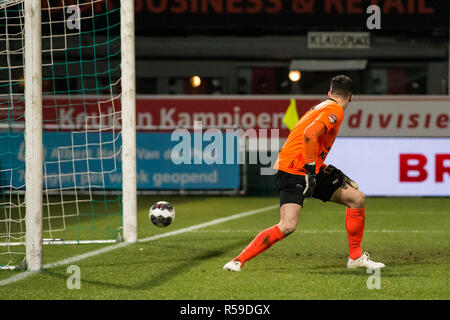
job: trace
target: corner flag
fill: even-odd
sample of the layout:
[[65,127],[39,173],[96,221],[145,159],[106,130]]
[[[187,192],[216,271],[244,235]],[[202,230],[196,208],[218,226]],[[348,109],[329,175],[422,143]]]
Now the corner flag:
[[289,130],[292,131],[292,130],[299,120],[295,99],[291,99],[290,104],[287,110],[283,119],[283,121],[286,125]]

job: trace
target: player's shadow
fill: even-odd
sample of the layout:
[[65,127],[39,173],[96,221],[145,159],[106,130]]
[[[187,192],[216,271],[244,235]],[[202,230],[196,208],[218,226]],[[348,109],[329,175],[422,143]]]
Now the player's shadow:
[[[100,286],[104,286],[117,289],[125,289],[138,290],[149,289],[153,287],[156,287],[166,282],[180,274],[185,273],[189,270],[199,265],[204,261],[212,258],[220,256],[229,251],[242,247],[248,243],[248,239],[242,239],[239,241],[231,244],[214,250],[208,250],[200,254],[194,255],[190,258],[170,268],[164,269],[157,273],[152,273],[150,278],[134,285],[126,285],[86,279],[81,279],[82,284],[90,284]],[[65,281],[67,280],[67,275],[59,273],[60,272],[49,270],[45,270],[46,274],[54,277],[61,278]],[[219,265],[218,268],[222,268],[222,265]]]

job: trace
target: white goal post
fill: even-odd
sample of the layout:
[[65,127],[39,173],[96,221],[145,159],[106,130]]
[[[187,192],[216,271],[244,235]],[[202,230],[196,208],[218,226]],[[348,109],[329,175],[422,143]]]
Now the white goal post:
[[43,185],[43,135],[42,112],[42,57],[41,53],[42,49],[41,40],[41,0],[29,0],[24,3],[25,60],[24,70],[25,96],[25,180],[26,189],[25,193],[26,213],[25,219],[26,229],[25,241],[26,249],[26,260],[29,271],[39,271],[42,267],[42,241]]
[[135,39],[134,32],[135,28],[134,17],[134,0],[121,0],[121,66],[122,78],[121,82],[122,90],[122,94],[121,98],[122,104],[122,168],[123,182],[122,186],[123,198],[123,232],[124,240],[128,242],[135,242],[137,239],[137,207],[136,146],[136,107],[135,62]]
[[[26,231],[25,240],[27,269],[34,272],[41,270],[43,266],[42,252],[43,234],[43,123],[42,96],[42,45],[41,22],[41,0],[24,0],[24,9],[25,56],[24,63],[25,111],[25,189],[26,215],[25,219]],[[121,56],[121,75],[122,157],[122,174],[123,236],[125,241],[134,243],[137,239],[136,151],[135,86],[135,73],[134,0],[121,0],[120,16]],[[0,1],[0,6],[4,6],[21,1]]]

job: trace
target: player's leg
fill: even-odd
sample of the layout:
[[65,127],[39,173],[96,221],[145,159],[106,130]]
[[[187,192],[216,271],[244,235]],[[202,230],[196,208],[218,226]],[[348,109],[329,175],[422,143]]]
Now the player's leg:
[[385,266],[383,263],[375,262],[370,260],[368,254],[362,252],[361,245],[364,230],[365,218],[365,194],[349,185],[344,186],[346,187],[339,187],[333,194],[330,201],[344,205],[347,207],[345,221],[345,227],[347,231],[349,250],[349,257],[347,265],[350,268],[364,267],[371,268],[381,268]]
[[284,203],[280,208],[280,221],[278,225],[279,228],[285,237],[291,234],[295,231],[297,226],[298,220],[301,210],[301,205],[294,203]]
[[280,208],[280,222],[273,226],[260,232],[239,255],[224,266],[224,269],[230,271],[240,271],[241,267],[248,261],[270,248],[277,242],[283,239],[294,232],[296,228],[301,207],[299,204],[291,203],[285,203]]
[[[365,194],[357,189],[357,184],[350,180],[343,172],[336,168],[330,165],[317,174],[317,186],[313,197],[320,199],[325,202],[330,201],[347,206],[346,212],[345,225],[347,232],[349,247],[349,259],[347,265],[350,268],[362,267],[375,268],[379,268],[384,267],[384,264],[374,262],[369,259],[368,254],[362,253],[361,244],[363,236],[365,217]],[[353,184],[356,188],[352,187]]]
[[240,254],[235,258],[227,263],[222,269],[232,271],[240,271],[242,266],[248,261],[270,248],[276,243],[295,231],[302,206],[303,201],[302,188],[304,184],[304,177],[300,176],[298,177],[284,173],[277,174],[277,183],[280,193],[280,219],[279,223],[271,227],[260,232]]
[[345,225],[347,232],[349,247],[349,258],[355,260],[363,255],[361,245],[363,235],[365,219],[365,197],[364,193],[349,186],[345,188],[341,187],[336,190],[332,196],[330,201],[347,206],[346,210]]

